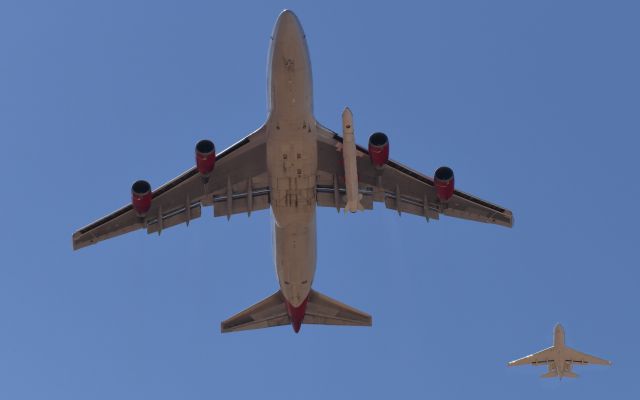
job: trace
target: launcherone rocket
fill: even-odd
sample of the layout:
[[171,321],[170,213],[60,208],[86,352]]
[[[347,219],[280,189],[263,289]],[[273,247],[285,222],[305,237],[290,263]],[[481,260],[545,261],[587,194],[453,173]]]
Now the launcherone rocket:
[[351,110],[347,107],[342,114],[343,140],[343,147],[342,151],[343,155],[345,176],[346,198],[346,202],[345,211],[355,212],[365,210],[361,203],[362,196],[359,192],[355,140],[353,124],[353,118]]

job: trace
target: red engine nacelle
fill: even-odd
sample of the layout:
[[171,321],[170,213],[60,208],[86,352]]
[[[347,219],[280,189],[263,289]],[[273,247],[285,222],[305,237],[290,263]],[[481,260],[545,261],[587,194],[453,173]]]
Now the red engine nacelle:
[[381,132],[376,132],[370,136],[368,148],[370,159],[372,164],[377,167],[381,167],[388,161],[389,155],[389,143],[387,135]]
[[196,165],[198,170],[201,175],[207,175],[213,171],[215,165],[216,157],[215,151],[215,147],[213,142],[209,140],[201,140],[196,144],[195,151]]
[[448,167],[444,166],[437,169],[435,173],[434,180],[437,196],[441,201],[446,201],[450,199],[453,195],[454,191],[454,174],[452,169]]
[[131,189],[132,197],[132,204],[134,209],[139,216],[144,216],[149,210],[151,206],[152,198],[152,193],[150,184],[146,181],[142,180],[138,180],[133,184]]

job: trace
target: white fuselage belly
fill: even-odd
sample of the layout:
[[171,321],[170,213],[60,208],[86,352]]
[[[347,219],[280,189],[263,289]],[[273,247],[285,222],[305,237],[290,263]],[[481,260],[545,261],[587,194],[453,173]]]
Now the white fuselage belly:
[[554,329],[553,347],[555,348],[555,355],[553,361],[558,376],[561,377],[567,372],[571,373],[571,365],[567,363],[564,356],[565,338],[564,330],[562,326],[558,324]]
[[273,33],[269,61],[269,117],[267,123],[267,165],[270,178],[275,260],[276,270],[281,290],[287,301],[294,307],[298,306],[308,297],[316,268],[316,200],[317,144],[315,122],[312,110],[312,86],[310,62],[304,34],[295,16],[286,16],[278,21]]

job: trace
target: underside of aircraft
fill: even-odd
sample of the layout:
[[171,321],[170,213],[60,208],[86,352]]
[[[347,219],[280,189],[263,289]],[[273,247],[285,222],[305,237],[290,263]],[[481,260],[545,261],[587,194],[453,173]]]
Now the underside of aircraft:
[[599,365],[611,365],[611,362],[588,354],[577,351],[565,345],[565,335],[563,325],[557,324],[554,330],[554,335],[553,346],[514,361],[509,362],[508,366],[530,365],[535,366],[546,365],[548,368],[548,372],[540,376],[543,378],[558,377],[560,380],[564,377],[571,378],[575,378],[579,376],[571,370],[574,365],[588,365],[592,364]]
[[123,234],[141,229],[158,234],[176,225],[187,224],[203,215],[202,207],[213,207],[213,217],[226,217],[271,209],[274,220],[274,250],[280,291],[222,323],[222,331],[227,332],[291,324],[297,333],[302,323],[371,326],[370,316],[311,289],[316,269],[316,207],[327,207],[353,212],[372,210],[376,201],[395,211],[435,220],[442,215],[509,227],[513,225],[513,212],[454,188],[453,169],[442,166],[430,177],[389,158],[389,137],[380,131],[371,135],[366,148],[356,144],[352,113],[347,107],[342,116],[342,136],[316,121],[313,112],[311,65],[305,36],[297,17],[287,9],[278,17],[271,40],[268,81],[269,114],[266,122],[255,131],[218,154],[212,141],[202,140],[195,145],[195,165],[180,175],[154,190],[148,182],[141,180],[134,183],[131,189],[131,202],[114,212],[80,229],[73,234],[73,248],[77,250]]

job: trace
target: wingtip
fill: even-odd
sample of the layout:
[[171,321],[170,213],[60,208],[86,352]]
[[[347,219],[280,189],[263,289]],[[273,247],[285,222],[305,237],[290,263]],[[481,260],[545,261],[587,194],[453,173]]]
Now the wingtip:
[[76,234],[74,233],[72,237],[72,248],[74,252],[80,248],[78,245],[76,238]]
[[87,241],[81,241],[76,238],[74,234],[74,237],[72,237],[72,245],[73,251],[76,251],[82,248],[89,246],[92,242],[93,241],[89,241],[87,244]]
[[72,234],[72,247],[74,251],[79,250],[79,249],[87,246],[87,244],[82,242],[80,239],[81,239],[83,235],[80,231],[77,231]]
[[505,226],[512,229],[515,223],[515,217],[514,217],[512,212],[510,211],[508,211],[509,220],[508,218],[509,223]]

